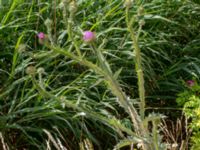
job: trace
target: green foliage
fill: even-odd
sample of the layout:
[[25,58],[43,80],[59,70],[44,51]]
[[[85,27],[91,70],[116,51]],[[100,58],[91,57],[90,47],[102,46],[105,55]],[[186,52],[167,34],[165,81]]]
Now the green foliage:
[[186,102],[191,101],[193,100],[191,99],[195,99],[195,97],[199,95],[200,88],[199,83],[198,85],[196,81],[194,81],[194,85],[190,86],[186,84],[188,83],[184,83],[185,89],[185,90],[177,95],[177,99],[176,100],[179,106],[183,106]]
[[190,86],[183,92],[179,94],[178,95],[177,102],[179,105],[183,105],[183,111],[187,118],[193,119],[192,120],[190,124],[189,127],[190,128],[193,130],[193,134],[191,138],[191,139],[193,143],[191,148],[195,150],[200,144],[199,138],[200,120],[200,97],[199,93],[200,89],[200,85],[196,82],[195,81],[194,85]]

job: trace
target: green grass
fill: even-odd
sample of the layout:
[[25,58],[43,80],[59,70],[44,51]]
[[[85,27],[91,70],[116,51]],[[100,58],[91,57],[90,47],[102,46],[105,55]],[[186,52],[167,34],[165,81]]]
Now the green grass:
[[[101,0],[97,1],[89,0],[85,1],[77,0],[78,9],[72,18],[72,22],[67,22],[70,16],[68,11],[64,15],[61,0],[54,2],[46,0],[40,1],[13,0],[9,1],[0,0],[0,121],[1,145],[13,149],[49,149],[63,149],[58,147],[64,146],[67,149],[81,149],[81,144],[86,147],[86,145],[93,145],[94,149],[111,149],[132,144],[142,138],[136,136],[132,124],[130,116],[118,102],[116,96],[105,77],[98,69],[97,55],[93,52],[89,46],[82,41],[82,32],[86,30],[91,30],[95,32],[97,36],[96,45],[104,56],[110,67],[115,75],[115,79],[119,84],[122,90],[130,99],[129,103],[139,111],[139,96],[137,82],[137,75],[135,69],[135,54],[133,51],[132,41],[125,20],[125,11],[122,0]],[[146,96],[146,108],[153,108],[153,110],[145,112],[147,117],[155,108],[166,110],[163,114],[169,114],[171,110],[164,108],[177,108],[175,101],[177,94],[184,89],[181,80],[186,80],[195,77],[199,80],[200,71],[199,50],[200,37],[199,33],[200,23],[200,5],[198,1],[186,0],[178,1],[172,0],[168,1],[162,0],[151,0],[146,1],[137,1],[130,10],[130,15],[135,15],[137,19],[132,26],[137,33],[140,32],[139,41],[138,40],[142,55],[142,65],[144,73]],[[51,44],[55,45],[63,50],[62,54],[51,50],[52,49],[38,43],[37,32],[44,32],[52,36]],[[96,65],[92,68],[80,60],[73,59],[65,55],[68,53],[78,56],[79,51],[83,56],[84,60],[87,60]],[[27,74],[26,70],[28,66],[34,66],[37,72],[32,76]],[[144,6],[144,11],[141,16],[137,16],[137,10],[140,6]],[[138,31],[139,26],[138,22],[143,18],[146,24]],[[52,20],[52,25],[47,28],[44,21],[48,18]],[[149,118],[157,119],[154,115]],[[129,150],[129,145],[124,148]]]

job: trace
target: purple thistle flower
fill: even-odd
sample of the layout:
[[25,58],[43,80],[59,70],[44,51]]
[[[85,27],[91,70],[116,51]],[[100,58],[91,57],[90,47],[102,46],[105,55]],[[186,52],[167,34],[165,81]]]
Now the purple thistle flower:
[[191,87],[195,85],[195,81],[193,80],[187,80],[186,83],[189,87]]
[[37,34],[38,38],[42,40],[45,38],[45,34],[42,32],[41,32]]
[[94,41],[96,37],[94,32],[90,31],[84,31],[83,34],[83,40],[86,42],[90,42]]

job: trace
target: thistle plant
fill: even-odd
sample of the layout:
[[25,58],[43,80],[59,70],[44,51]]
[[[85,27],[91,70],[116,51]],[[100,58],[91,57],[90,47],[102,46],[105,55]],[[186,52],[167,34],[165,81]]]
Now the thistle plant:
[[[103,76],[106,83],[107,83],[108,87],[117,98],[119,103],[129,115],[132,121],[133,126],[137,137],[139,137],[141,146],[144,150],[159,149],[158,142],[157,128],[158,124],[158,121],[152,120],[153,124],[153,139],[148,131],[147,127],[144,123],[145,115],[145,97],[144,80],[142,68],[141,55],[137,35],[135,35],[135,32],[132,27],[132,21],[134,20],[129,21],[129,10],[131,7],[132,1],[125,1],[126,11],[126,20],[128,31],[130,32],[131,38],[133,42],[134,49],[136,56],[136,62],[135,66],[138,78],[139,95],[140,101],[140,116],[135,107],[128,101],[128,97],[122,90],[119,83],[114,77],[112,70],[109,65],[100,49],[95,45],[96,36],[94,32],[90,31],[83,31],[83,41],[87,43],[91,48],[97,57],[99,65],[89,61],[82,56],[77,44],[75,40],[74,41],[74,36],[72,32],[72,24],[74,17],[75,11],[69,10],[70,11],[69,20],[67,28],[69,36],[69,40],[73,43],[78,55],[74,54],[54,45],[46,43],[45,44],[47,47],[57,53],[62,54],[93,70],[98,74]],[[73,10],[76,5],[74,5],[75,2],[73,1]],[[144,25],[144,23],[140,23],[140,27]]]

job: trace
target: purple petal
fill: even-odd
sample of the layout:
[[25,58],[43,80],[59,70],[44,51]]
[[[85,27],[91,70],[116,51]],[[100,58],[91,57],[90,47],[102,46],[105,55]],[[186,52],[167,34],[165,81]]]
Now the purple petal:
[[44,39],[45,38],[45,34],[42,32],[41,32],[37,34],[38,38],[40,39]]
[[194,87],[195,81],[193,80],[187,80],[186,82],[188,86],[192,87],[193,85]]
[[90,42],[94,40],[95,38],[95,34],[91,31],[84,31],[83,36],[83,40],[86,42]]

